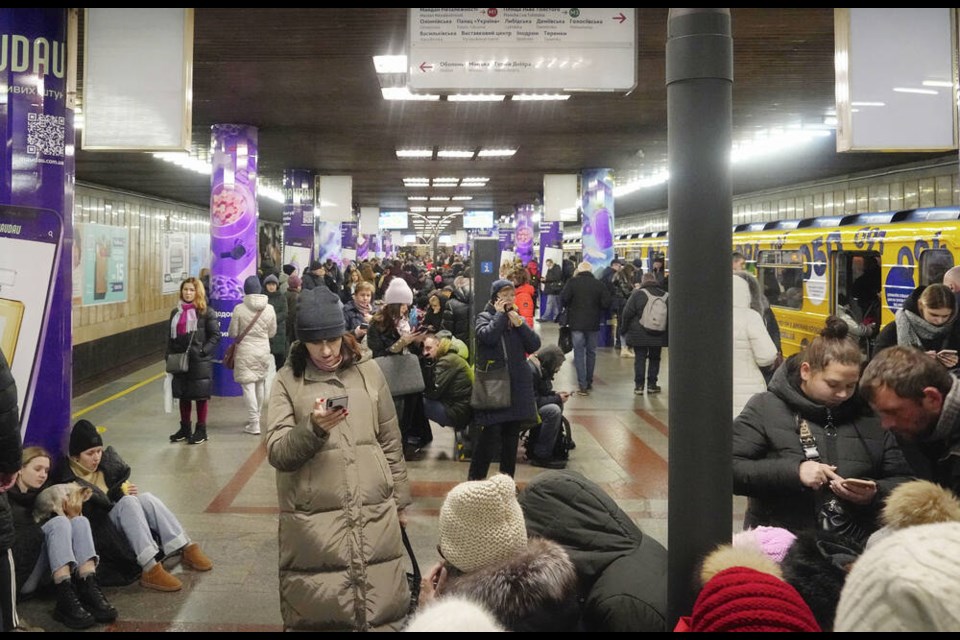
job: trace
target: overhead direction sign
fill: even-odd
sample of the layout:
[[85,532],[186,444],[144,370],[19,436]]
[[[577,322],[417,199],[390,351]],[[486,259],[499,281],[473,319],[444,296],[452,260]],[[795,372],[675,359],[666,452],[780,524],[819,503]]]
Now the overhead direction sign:
[[512,92],[560,91],[629,91],[636,85],[637,29],[635,8],[506,8],[484,9],[411,8],[409,15],[408,87],[413,91],[421,90],[471,92],[507,91]]

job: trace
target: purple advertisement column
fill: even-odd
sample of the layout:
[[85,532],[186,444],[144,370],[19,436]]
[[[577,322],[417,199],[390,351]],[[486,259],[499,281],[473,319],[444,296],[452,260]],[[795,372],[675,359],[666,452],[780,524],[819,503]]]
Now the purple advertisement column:
[[341,252],[344,262],[357,260],[357,249],[358,231],[359,223],[355,222],[345,222],[340,224],[341,236]]
[[62,8],[2,8],[0,12],[0,109],[0,257],[0,340],[16,383],[24,444],[45,446],[55,456],[64,452],[66,436],[70,428],[70,405],[72,393],[72,290],[74,147],[73,112],[66,107],[67,64],[66,55],[67,10]]
[[357,262],[370,258],[374,255],[371,249],[370,234],[360,234],[357,241]]
[[324,262],[328,259],[331,259],[342,268],[343,266],[341,251],[341,237],[340,222],[315,220],[316,238],[317,245],[316,252],[317,261]]
[[315,178],[315,172],[310,170],[297,170],[289,169],[283,171],[284,206],[282,216],[284,239],[283,264],[295,264],[301,277],[313,258],[314,232]]
[[211,188],[211,281],[210,303],[219,318],[222,335],[214,368],[214,396],[241,396],[240,386],[233,381],[233,372],[219,363],[232,340],[227,335],[233,308],[243,300],[243,283],[246,278],[257,273],[257,177],[258,129],[250,125],[219,124],[212,126],[211,149],[213,154]]
[[[546,258],[550,258],[558,265],[562,265],[562,246],[563,234],[561,222],[557,221],[551,222],[546,222],[540,221],[540,241],[539,262],[540,272],[543,280],[546,276],[546,269],[545,262]],[[546,295],[541,286],[540,297],[540,310],[546,309]]]
[[533,221],[534,211],[534,206],[532,205],[521,205],[515,210],[516,224],[515,232],[516,254],[521,260],[525,268],[534,257],[534,225]]
[[582,177],[582,245],[584,259],[592,265],[594,273],[598,276],[612,262],[614,255],[613,239],[614,225],[614,204],[612,170],[608,169],[583,170]]

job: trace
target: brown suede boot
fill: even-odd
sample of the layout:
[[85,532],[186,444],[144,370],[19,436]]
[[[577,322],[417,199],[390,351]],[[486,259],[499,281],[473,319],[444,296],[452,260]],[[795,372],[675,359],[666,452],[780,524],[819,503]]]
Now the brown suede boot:
[[157,563],[153,568],[148,571],[143,572],[140,579],[140,586],[159,591],[168,592],[179,591],[182,587],[182,583],[179,579],[167,572],[161,564]]
[[210,571],[213,567],[213,563],[200,548],[198,544],[194,543],[190,543],[182,550],[182,563],[189,568],[198,571]]

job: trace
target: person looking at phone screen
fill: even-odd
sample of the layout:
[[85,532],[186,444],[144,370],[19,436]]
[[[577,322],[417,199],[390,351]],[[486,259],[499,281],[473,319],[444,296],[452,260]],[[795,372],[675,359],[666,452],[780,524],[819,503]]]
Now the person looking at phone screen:
[[895,321],[885,326],[877,337],[876,352],[895,345],[916,347],[922,350],[948,370],[955,370],[958,366],[958,349],[960,349],[960,325],[957,321],[957,302],[954,293],[944,284],[933,284],[917,287],[905,301],[902,308],[896,312]]
[[[886,496],[895,486],[910,479],[912,471],[893,435],[882,430],[880,421],[856,393],[862,356],[858,345],[848,337],[848,325],[836,316],[830,316],[821,332],[804,351],[789,358],[774,374],[768,390],[753,396],[733,422],[733,468],[734,492],[749,498],[743,527],[769,526],[785,528],[795,532],[816,526],[819,509],[834,497],[842,501],[867,535],[878,528],[875,518]],[[851,478],[865,482],[846,482]]]
[[347,331],[352,331],[357,339],[362,342],[366,337],[370,322],[377,311],[372,302],[375,288],[371,282],[362,281],[355,284],[352,300],[344,304],[344,317]]
[[278,373],[268,402],[265,439],[268,462],[275,468],[279,506],[280,608],[286,630],[343,631],[398,630],[407,612],[410,596],[404,568],[405,555],[400,528],[406,524],[404,509],[412,502],[397,417],[390,391],[379,366],[360,347],[354,333],[347,331],[340,299],[323,286],[301,293],[297,319],[298,341],[292,346],[287,365]]

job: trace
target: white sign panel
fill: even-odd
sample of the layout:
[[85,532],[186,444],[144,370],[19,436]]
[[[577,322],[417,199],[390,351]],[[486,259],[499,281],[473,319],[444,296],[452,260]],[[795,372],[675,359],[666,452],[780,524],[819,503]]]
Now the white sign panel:
[[175,293],[179,291],[180,283],[188,277],[189,261],[189,235],[185,232],[165,232],[162,237],[162,277],[161,290],[163,294]]
[[536,91],[629,91],[636,85],[637,37],[636,10],[632,8],[411,8],[409,18],[408,86],[412,90],[493,91],[531,92]]

